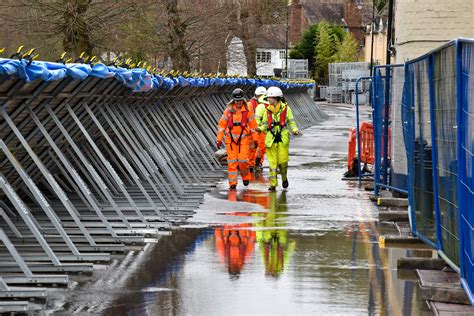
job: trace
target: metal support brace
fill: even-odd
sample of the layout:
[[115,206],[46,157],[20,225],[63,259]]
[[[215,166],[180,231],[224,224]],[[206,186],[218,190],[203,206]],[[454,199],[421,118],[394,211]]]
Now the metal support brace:
[[127,228],[131,228],[130,224],[116,203],[102,179],[98,175],[94,168],[83,154],[59,120],[49,106],[47,104],[46,108],[53,120],[61,131],[74,152],[82,163],[85,168],[90,174],[100,189],[107,199],[110,204]]
[[[92,197],[89,189],[77,172],[72,166],[68,159],[67,159],[48,133],[32,110],[29,108],[29,113],[35,122],[37,126],[59,159],[76,183],[77,186],[89,203],[92,208],[98,215],[104,225],[113,237],[118,237],[114,231]],[[91,246],[96,246],[96,243],[81,222],[78,216],[78,213],[69,199],[60,196],[61,201],[64,206],[75,222]]]

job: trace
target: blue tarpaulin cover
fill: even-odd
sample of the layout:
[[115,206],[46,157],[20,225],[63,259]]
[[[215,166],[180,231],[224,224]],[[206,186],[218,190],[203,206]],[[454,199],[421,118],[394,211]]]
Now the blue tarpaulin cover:
[[66,64],[51,62],[33,61],[29,64],[28,59],[17,60],[0,58],[0,76],[13,76],[21,78],[29,82],[38,79],[46,81],[60,80],[66,78],[70,78],[76,80],[83,80],[89,77],[94,77],[103,79],[114,78],[118,80],[135,92],[145,92],[154,89],[164,88],[165,89],[171,89],[177,86],[205,87],[213,85],[219,86],[230,85],[249,85],[269,87],[276,86],[286,90],[292,88],[302,87],[311,88],[315,84],[303,83],[294,83],[265,79],[237,78],[210,78],[194,77],[186,78],[181,76],[175,77],[171,77],[159,75],[154,75],[141,68],[128,69],[114,66],[109,66],[99,63],[94,65],[70,63]]

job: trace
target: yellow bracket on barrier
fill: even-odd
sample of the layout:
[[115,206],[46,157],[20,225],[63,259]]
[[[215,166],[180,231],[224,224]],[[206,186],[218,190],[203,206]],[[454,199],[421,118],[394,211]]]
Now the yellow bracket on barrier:
[[381,248],[385,248],[385,237],[383,236],[379,236],[379,247]]

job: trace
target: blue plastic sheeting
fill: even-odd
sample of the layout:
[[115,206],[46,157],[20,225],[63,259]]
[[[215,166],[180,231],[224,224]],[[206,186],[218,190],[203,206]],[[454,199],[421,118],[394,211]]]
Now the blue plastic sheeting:
[[292,83],[280,81],[264,79],[236,78],[186,78],[181,76],[175,77],[170,77],[151,74],[142,68],[129,69],[118,67],[105,65],[100,63],[92,65],[84,64],[66,64],[49,62],[33,61],[30,65],[26,59],[20,60],[4,59],[0,58],[0,76],[12,76],[21,78],[29,82],[38,79],[46,81],[60,80],[66,78],[70,78],[76,80],[83,80],[89,77],[94,77],[103,79],[114,78],[122,83],[135,92],[144,92],[159,88],[172,89],[178,86],[183,87],[187,86],[196,87],[200,87],[234,85],[248,85],[269,87],[276,86],[285,90],[293,88],[311,88],[315,84],[310,84]]

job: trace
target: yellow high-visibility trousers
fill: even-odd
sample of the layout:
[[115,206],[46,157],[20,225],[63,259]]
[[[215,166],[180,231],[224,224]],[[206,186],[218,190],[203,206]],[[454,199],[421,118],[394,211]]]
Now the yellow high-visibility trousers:
[[266,152],[270,167],[270,175],[269,179],[270,181],[270,185],[275,187],[278,185],[278,181],[277,177],[278,169],[279,167],[282,180],[283,181],[287,180],[287,172],[289,157],[289,145],[285,145],[281,143],[273,143],[271,147],[266,147]]

